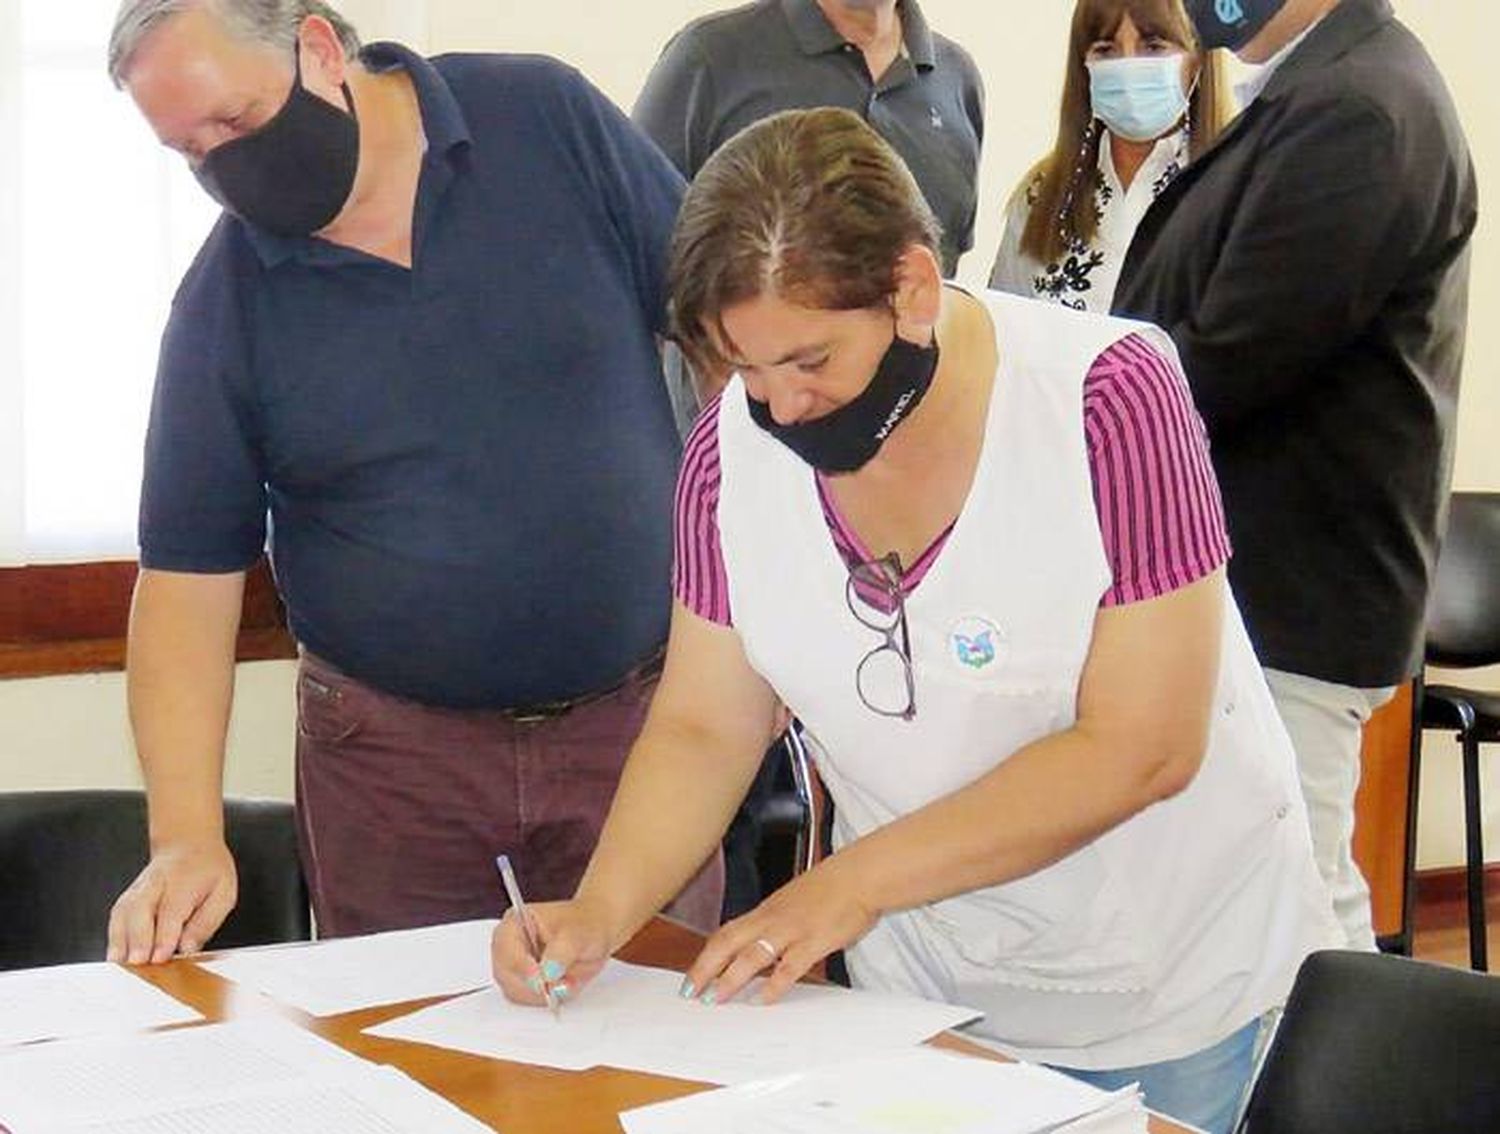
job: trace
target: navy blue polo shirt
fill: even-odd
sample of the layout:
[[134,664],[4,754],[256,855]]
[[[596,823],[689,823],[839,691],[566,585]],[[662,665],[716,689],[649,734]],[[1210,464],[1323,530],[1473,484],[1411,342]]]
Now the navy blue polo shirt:
[[664,642],[668,622],[672,495],[680,451],[654,336],[664,328],[665,253],[683,187],[679,174],[612,104],[573,70],[545,57],[454,55],[426,60],[394,44],[374,44],[362,56],[370,69],[405,68],[415,83],[427,142],[416,202],[412,269],[314,239],[281,239],[227,215],[214,228],[178,291],[164,339],[147,441],[139,533],[143,566],[179,572],[234,572],[250,566],[269,540],[277,579],[297,640],[359,680],[424,703],[460,707],[524,706],[605,688]]

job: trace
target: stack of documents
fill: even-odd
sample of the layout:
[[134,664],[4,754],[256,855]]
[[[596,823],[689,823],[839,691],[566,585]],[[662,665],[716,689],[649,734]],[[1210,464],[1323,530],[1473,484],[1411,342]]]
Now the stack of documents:
[[801,1073],[708,1092],[625,1112],[619,1117],[626,1134],[700,1134],[712,1130],[724,1134],[1145,1134],[1146,1114],[1136,1088],[1109,1093],[1038,1066],[967,1057],[930,1048],[916,1048],[907,1052],[836,1064]]
[[330,1016],[369,1007],[471,991],[491,984],[490,939],[497,920],[489,919],[331,940],[311,945],[241,950],[201,964],[203,968],[315,1016]]
[[912,1047],[938,1033],[979,1017],[973,1010],[920,999],[827,986],[796,985],[775,1006],[756,1003],[754,984],[734,1002],[711,1006],[678,997],[681,973],[611,961],[585,989],[564,1004],[557,1019],[544,1010],[509,1003],[494,987],[367,1029],[370,1034],[457,1050],[488,1057],[568,1069],[585,1069],[602,1065],[703,1082],[729,1084],[783,1074],[821,1062]]
[[0,973],[0,1046],[57,1038],[142,1030],[201,1019],[200,1015],[124,968],[103,962],[65,965]]
[[0,1050],[0,1129],[16,1134],[318,1134],[481,1134],[489,1129],[394,1069],[370,1064],[288,1023],[269,1019],[251,1023],[202,1026],[145,1034],[63,1041]]

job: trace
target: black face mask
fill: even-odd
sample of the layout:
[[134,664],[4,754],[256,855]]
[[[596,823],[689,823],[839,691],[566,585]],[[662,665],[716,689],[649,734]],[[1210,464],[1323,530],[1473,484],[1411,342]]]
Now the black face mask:
[[776,424],[767,403],[747,396],[748,409],[755,423],[791,449],[808,464],[825,473],[846,473],[855,471],[870,461],[897,426],[917,407],[929,389],[938,364],[939,352],[935,338],[929,347],[918,346],[895,335],[866,389],[847,404],[813,420],[787,425]]
[[329,225],[343,208],[352,190],[359,159],[359,130],[348,83],[341,86],[349,110],[347,114],[307,90],[301,80],[299,51],[294,83],[286,102],[273,118],[253,132],[214,147],[193,170],[200,184],[226,210],[259,227],[282,236],[307,236]]
[[1196,28],[1201,44],[1205,49],[1223,47],[1236,52],[1245,46],[1284,6],[1286,0],[1185,0],[1185,7]]

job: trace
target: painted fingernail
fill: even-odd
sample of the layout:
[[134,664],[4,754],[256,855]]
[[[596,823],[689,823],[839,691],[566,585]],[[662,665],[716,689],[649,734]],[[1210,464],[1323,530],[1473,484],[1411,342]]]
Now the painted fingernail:
[[541,995],[543,991],[543,982],[539,976],[532,976],[526,980],[526,986],[535,994]]
[[684,977],[678,991],[679,997],[683,999],[690,1000],[694,998],[696,994],[696,990],[690,978]]
[[711,988],[704,992],[700,998],[701,1003],[705,1005],[712,1006],[717,1002],[717,998],[715,990]]
[[552,991],[555,996],[559,1001],[564,1000],[571,995],[571,989],[569,985],[565,983],[559,983],[553,986]]
[[563,975],[564,970],[561,964],[555,960],[550,959],[543,962],[541,969],[542,979],[549,983],[557,982]]

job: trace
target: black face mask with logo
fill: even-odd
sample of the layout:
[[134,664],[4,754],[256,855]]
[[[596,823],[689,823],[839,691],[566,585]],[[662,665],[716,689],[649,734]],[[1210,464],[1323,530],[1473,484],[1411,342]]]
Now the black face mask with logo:
[[342,84],[347,113],[307,90],[302,81],[299,51],[294,82],[287,101],[272,119],[251,133],[215,146],[193,170],[200,184],[226,210],[259,227],[281,236],[306,236],[325,228],[342,210],[352,191],[359,160],[359,128],[348,83]]
[[940,357],[935,337],[931,346],[918,346],[895,335],[867,387],[848,403],[818,418],[788,425],[776,424],[768,404],[747,396],[748,410],[755,423],[789,448],[808,464],[823,472],[833,474],[854,472],[868,463],[899,424],[918,406],[930,387]]
[[1201,43],[1204,49],[1222,47],[1236,53],[1252,40],[1260,31],[1285,5],[1285,0],[1185,0],[1185,7],[1197,31]]

